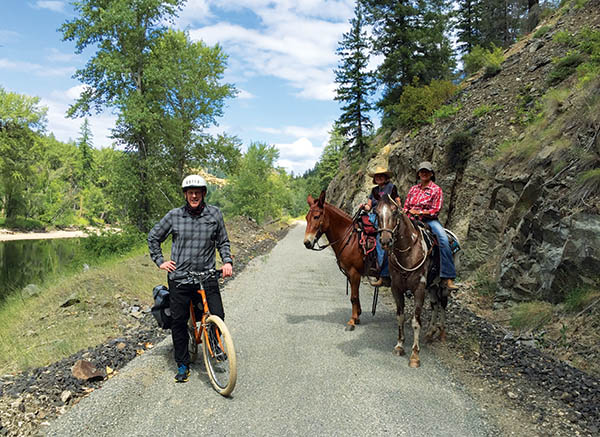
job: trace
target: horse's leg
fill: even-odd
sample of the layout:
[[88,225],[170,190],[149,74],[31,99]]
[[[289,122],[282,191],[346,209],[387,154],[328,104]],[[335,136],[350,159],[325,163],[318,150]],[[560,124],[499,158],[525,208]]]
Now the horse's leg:
[[402,357],[405,353],[404,346],[405,335],[404,337],[404,326],[405,316],[404,312],[405,304],[405,299],[403,287],[399,284],[394,281],[394,277],[392,277],[392,293],[394,297],[396,304],[397,311],[396,312],[398,327],[398,339],[397,344],[394,348],[394,354]]
[[432,285],[429,289],[429,295],[431,304],[432,314],[431,320],[429,324],[429,328],[426,334],[425,339],[428,343],[432,341],[439,328],[440,312],[439,289],[436,285]]
[[423,283],[419,283],[414,293],[415,308],[412,320],[412,325],[414,333],[414,337],[412,351],[409,361],[409,366],[413,368],[419,367],[420,365],[419,350],[420,352],[419,340],[421,325],[421,317],[424,301],[425,291],[425,287]]
[[447,341],[446,340],[446,309],[448,302],[448,297],[442,297],[440,303],[439,301],[440,311],[440,340],[443,342]]
[[360,323],[359,317],[361,313],[360,301],[359,296],[359,289],[361,276],[359,272],[353,269],[348,273],[350,274],[351,294],[352,311],[352,315],[346,326],[346,330],[349,331],[354,330],[355,326]]

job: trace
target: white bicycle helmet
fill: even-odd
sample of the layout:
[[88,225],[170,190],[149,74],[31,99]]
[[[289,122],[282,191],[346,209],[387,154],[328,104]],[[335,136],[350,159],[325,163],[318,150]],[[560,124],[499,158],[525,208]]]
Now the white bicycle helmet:
[[182,190],[185,192],[187,189],[192,188],[204,188],[206,191],[207,185],[207,184],[204,178],[198,175],[189,175],[185,177],[182,183]]

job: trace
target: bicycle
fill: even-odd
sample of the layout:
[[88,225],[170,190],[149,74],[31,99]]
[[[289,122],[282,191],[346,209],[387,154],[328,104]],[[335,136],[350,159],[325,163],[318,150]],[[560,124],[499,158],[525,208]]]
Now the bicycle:
[[195,362],[198,355],[199,344],[202,344],[204,363],[212,386],[219,394],[228,397],[235,388],[237,377],[236,353],[231,335],[223,320],[218,316],[210,314],[203,284],[205,280],[221,277],[221,270],[211,269],[204,272],[188,272],[187,278],[190,284],[199,284],[198,292],[202,299],[197,308],[202,311],[201,320],[197,320],[194,304],[190,301],[190,317],[188,322],[189,340],[189,352],[191,362]]

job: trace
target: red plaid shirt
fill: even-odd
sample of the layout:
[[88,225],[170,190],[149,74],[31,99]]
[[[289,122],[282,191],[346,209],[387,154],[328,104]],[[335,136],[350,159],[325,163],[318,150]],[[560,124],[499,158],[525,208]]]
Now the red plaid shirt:
[[404,211],[407,212],[411,209],[414,209],[422,211],[422,215],[426,215],[431,217],[436,218],[442,206],[443,198],[443,194],[441,188],[431,181],[428,186],[423,189],[420,184],[415,185],[410,189],[404,204]]

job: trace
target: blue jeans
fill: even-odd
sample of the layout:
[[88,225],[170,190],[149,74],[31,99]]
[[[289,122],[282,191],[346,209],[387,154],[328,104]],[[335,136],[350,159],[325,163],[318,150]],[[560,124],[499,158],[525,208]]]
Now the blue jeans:
[[[376,245],[377,261],[380,268],[380,277],[389,277],[390,275],[388,265],[388,258],[386,253],[384,249],[382,248],[380,240],[380,233],[378,233],[376,237]],[[369,213],[369,220],[378,228],[378,221],[376,213]]]
[[440,277],[445,278],[452,279],[456,278],[456,272],[453,257],[445,230],[441,224],[437,219],[427,219],[423,221],[429,225],[433,232],[437,236],[440,253]]

